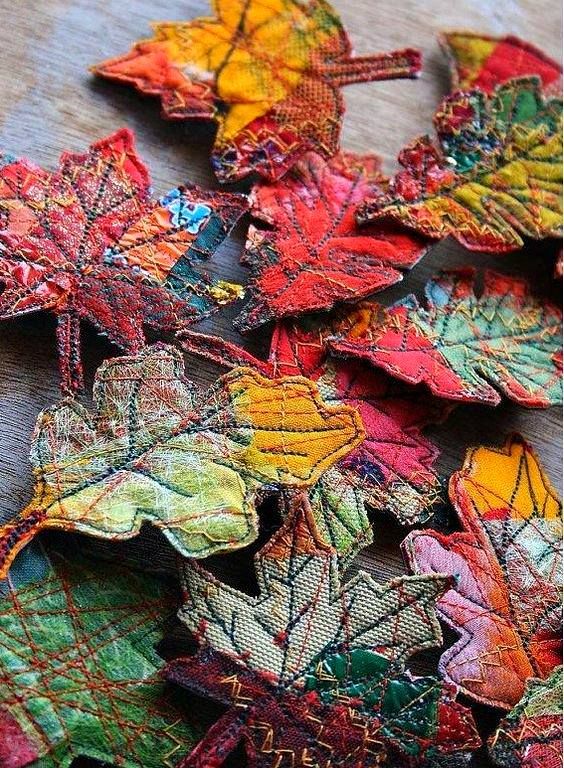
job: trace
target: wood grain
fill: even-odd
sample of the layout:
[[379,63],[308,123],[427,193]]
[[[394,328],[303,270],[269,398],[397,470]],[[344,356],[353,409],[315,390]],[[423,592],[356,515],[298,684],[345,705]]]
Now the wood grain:
[[[39,2],[0,0],[0,146],[19,155],[27,154],[47,168],[54,168],[62,149],[83,150],[91,141],[127,124],[137,132],[139,151],[150,167],[157,195],[188,178],[213,189],[218,186],[209,169],[208,155],[214,133],[211,125],[170,123],[160,120],[158,103],[119,86],[95,80],[87,73],[90,64],[127,50],[133,40],[146,36],[152,18],[185,19],[209,12],[205,0],[169,0],[158,5],[147,0],[45,0]],[[347,111],[342,138],[344,148],[359,152],[376,151],[383,156],[385,169],[392,171],[398,150],[412,138],[429,130],[435,105],[448,86],[447,69],[435,39],[440,29],[468,29],[493,34],[513,33],[522,36],[558,58],[560,49],[561,5],[555,0],[424,0],[386,0],[335,0],[358,54],[410,46],[422,48],[425,69],[420,80],[360,85],[345,89]],[[13,514],[30,496],[29,438],[39,410],[57,400],[58,388],[53,321],[41,315],[0,325],[0,518]],[[428,432],[442,449],[439,468],[446,476],[459,466],[467,446],[479,443],[501,445],[506,434],[518,430],[535,446],[553,482],[561,484],[561,412],[557,409],[530,412],[506,401],[496,409],[476,405],[459,407],[445,424]],[[540,295],[559,301],[560,286],[551,279],[553,247],[538,244],[524,252],[499,258],[469,253],[455,243],[445,242],[435,247],[402,284],[379,295],[387,303],[410,291],[420,292],[423,283],[440,267],[470,264],[529,275]],[[359,563],[381,581],[404,571],[397,547],[404,533],[388,520],[374,519],[376,544],[363,554]],[[238,262],[244,235],[242,226],[222,249],[211,271],[225,279],[245,281],[245,272]],[[213,563],[234,583],[249,586],[250,553],[234,554]],[[85,333],[86,370],[90,382],[99,361],[116,351],[92,332]],[[241,342],[231,323],[235,309],[205,322],[204,329]],[[188,375],[204,384],[218,375],[212,366],[188,359]],[[127,545],[132,553],[162,544],[154,534],[146,534],[140,542]],[[265,354],[265,332],[250,337],[246,342],[253,351]],[[494,721],[480,716],[486,730]],[[475,765],[488,765],[480,757]]]

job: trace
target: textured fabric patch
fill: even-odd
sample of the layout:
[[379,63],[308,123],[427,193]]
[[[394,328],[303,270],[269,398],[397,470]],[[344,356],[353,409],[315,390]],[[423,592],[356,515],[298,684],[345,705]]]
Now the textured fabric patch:
[[381,586],[363,571],[341,587],[336,553],[318,537],[306,495],[294,499],[294,507],[285,524],[255,558],[260,596],[251,597],[221,583],[195,563],[184,565],[185,604],[179,615],[200,640],[199,655],[170,663],[168,677],[193,691],[225,704],[230,708],[184,763],[183,768],[219,766],[240,740],[244,741],[250,767],[271,768],[282,765],[356,768],[380,765],[387,756],[397,755],[405,766],[416,765],[435,755],[467,752],[479,743],[469,710],[452,701],[457,689],[428,678],[413,678],[404,672],[404,662],[414,651],[440,642],[440,631],[434,615],[434,602],[449,583],[440,577],[402,577]]
[[560,64],[548,57],[545,53],[534,46],[514,36],[496,37],[463,32],[451,32],[440,36],[441,45],[450,62],[453,89],[467,90],[477,88],[487,93],[492,93],[497,86],[519,77],[536,76],[540,78],[544,92],[556,95],[561,91],[562,81],[562,68]]
[[359,299],[402,280],[401,268],[410,269],[426,252],[425,241],[404,231],[380,224],[360,227],[355,220],[355,210],[360,201],[377,193],[384,181],[378,157],[342,153],[327,161],[313,153],[308,153],[283,179],[274,184],[261,183],[254,188],[251,197],[251,213],[259,225],[250,227],[243,261],[251,270],[251,278],[247,287],[248,300],[235,324],[243,332],[271,320],[331,308],[336,302]]
[[563,685],[562,666],[546,680],[533,679],[528,681],[522,699],[501,722],[496,732],[489,741],[489,752],[493,763],[501,768],[559,768],[563,765],[562,742],[562,693]]
[[483,294],[478,298],[474,291],[475,271],[467,268],[443,273],[426,284],[427,308],[421,306],[412,294],[388,309],[374,302],[363,302],[342,316],[335,335],[327,341],[335,353],[365,360],[410,383],[424,382],[437,395],[455,400],[484,402],[495,405],[502,399],[490,382],[506,396],[527,407],[545,407],[562,403],[562,314],[559,308],[530,294],[528,285],[524,280],[488,271],[485,275]]
[[450,494],[464,531],[445,536],[432,531],[413,532],[404,543],[404,551],[413,570],[419,573],[446,573],[456,576],[456,584],[437,603],[439,614],[460,636],[460,640],[443,654],[439,667],[446,679],[457,683],[467,695],[485,704],[510,710],[523,697],[526,681],[533,676],[545,678],[561,662],[562,536],[562,515],[561,504],[530,447],[519,436],[513,436],[502,450],[477,448],[469,450],[463,469],[451,477]]
[[365,438],[360,418],[348,405],[325,405],[315,385],[305,378],[267,379],[251,368],[238,368],[219,379],[207,393],[199,393],[183,379],[183,361],[177,349],[156,345],[135,356],[107,360],[98,371],[94,387],[94,414],[70,398],[40,414],[34,435],[31,458],[35,476],[35,493],[29,505],[14,519],[0,528],[1,569],[5,574],[15,554],[42,528],[60,528],[111,539],[127,539],[137,534],[144,519],[159,527],[173,546],[184,556],[205,557],[213,552],[242,547],[258,535],[254,498],[261,487],[308,487]]
[[419,52],[409,49],[363,57],[353,57],[350,43],[336,11],[324,0],[212,0],[215,17],[199,18],[189,22],[154,23],[154,37],[136,43],[128,54],[101,63],[92,69],[98,75],[135,86],[144,93],[161,97],[165,117],[214,119],[219,125],[211,160],[218,179],[233,181],[254,171],[271,179],[279,178],[309,149],[330,157],[337,152],[341,120],[345,108],[339,88],[351,83],[417,76],[421,66]]
[[393,177],[386,192],[368,201],[359,211],[359,221],[366,222],[390,218],[432,238],[454,237],[469,249],[501,253],[517,249],[523,245],[523,237],[538,239],[560,235],[562,231],[562,99],[544,99],[537,77],[512,81],[497,88],[491,96],[479,90],[455,93],[446,97],[435,116],[438,146],[427,135],[418,139],[399,154],[399,162],[404,168]]
[[138,352],[145,342],[143,325],[169,332],[201,318],[220,305],[240,297],[241,287],[212,279],[201,269],[248,207],[243,195],[204,191],[193,185],[180,186],[158,200],[151,199],[149,173],[135,152],[133,133],[122,130],[93,144],[85,154],[63,153],[58,171],[50,173],[24,159],[8,158],[0,167],[0,282],[4,289],[0,297],[0,319],[45,309],[58,317],[58,345],[63,389],[68,392],[82,387],[80,340],[80,320],[87,320],[119,347],[129,353]]
[[[161,768],[175,763],[203,734],[193,719],[187,719],[188,701],[165,685],[160,672],[163,662],[154,649],[166,619],[173,615],[178,599],[177,590],[156,578],[125,569],[117,563],[89,562],[77,554],[77,542],[71,540],[65,556],[51,548],[48,556],[35,544],[19,557],[11,580],[4,584],[0,598],[0,765],[6,768],[37,766],[43,768],[68,768],[75,757],[87,757],[129,768]],[[31,576],[40,562],[44,566],[40,575]]]
[[190,331],[181,334],[181,343],[187,352],[206,357],[223,366],[252,365],[268,376],[305,376],[315,381],[327,403],[346,403],[357,411],[363,423],[365,439],[358,447],[322,476],[309,495],[319,529],[346,563],[371,540],[371,529],[364,508],[365,504],[372,508],[392,513],[401,524],[422,523],[429,517],[439,493],[440,482],[433,469],[439,450],[421,433],[425,426],[443,421],[451,410],[450,404],[431,396],[422,388],[410,387],[359,361],[328,359],[324,338],[332,330],[324,321],[311,320],[278,323],[273,334],[269,361],[258,360],[241,348],[216,337],[206,336]]

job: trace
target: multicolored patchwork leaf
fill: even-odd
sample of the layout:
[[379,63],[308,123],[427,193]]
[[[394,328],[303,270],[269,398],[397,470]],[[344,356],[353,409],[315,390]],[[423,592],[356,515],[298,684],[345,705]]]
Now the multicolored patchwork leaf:
[[512,400],[529,407],[545,407],[562,402],[562,355],[561,351],[562,313],[556,306],[532,296],[525,280],[487,271],[482,294],[478,299],[474,291],[475,271],[470,268],[442,273],[425,287],[427,308],[421,307],[413,294],[392,307],[385,308],[374,302],[364,302],[342,317],[335,334],[328,342],[332,350],[339,354],[363,359],[410,383],[424,382],[437,395],[454,400],[483,402],[496,405],[502,398],[489,382]]
[[266,375],[285,376],[304,375],[316,382],[326,401],[335,404],[346,403],[357,411],[363,423],[365,438],[361,444],[321,478],[311,492],[310,498],[318,526],[345,562],[354,557],[359,547],[365,546],[371,539],[371,531],[363,505],[390,512],[403,524],[421,523],[428,519],[438,495],[439,481],[433,468],[439,451],[421,432],[425,426],[445,420],[451,406],[431,396],[422,389],[407,386],[360,362],[327,358],[325,339],[332,330],[322,317],[308,321],[277,323],[272,339],[269,361],[258,360],[241,348],[221,339],[188,331],[179,335],[186,351],[209,358],[222,366],[252,365]]
[[[201,642],[197,657],[178,660],[168,666],[169,678],[196,692],[221,702],[230,708],[183,764],[183,768],[219,766],[240,740],[244,741],[250,766],[273,768],[285,760],[296,768],[314,765],[356,768],[381,765],[388,754],[399,754],[405,766],[417,765],[431,755],[456,753],[477,747],[478,741],[469,710],[452,702],[456,689],[440,686],[433,702],[424,698],[429,682],[410,678],[402,671],[405,660],[418,649],[440,643],[440,631],[434,615],[434,602],[447,585],[441,577],[402,577],[381,586],[363,572],[341,587],[336,553],[318,536],[306,496],[294,499],[294,507],[283,527],[258,554],[256,560],[259,595],[253,598],[221,583],[194,562],[184,567],[186,601],[180,616]],[[379,681],[371,669],[372,689],[365,678],[366,665],[379,668]],[[399,697],[403,697],[404,734],[396,730],[401,715]],[[437,703],[443,697],[452,703],[448,711]],[[415,703],[414,686],[419,686],[420,702]],[[362,668],[361,651],[367,663]]]
[[502,449],[475,448],[468,452],[463,469],[451,477],[450,494],[464,531],[445,536],[433,531],[421,531],[410,534],[404,543],[404,551],[413,570],[418,573],[453,574],[457,582],[437,603],[439,614],[460,636],[459,641],[442,655],[439,668],[447,680],[456,682],[466,694],[483,703],[510,710],[524,695],[526,681],[533,676],[546,678],[561,661],[562,508],[556,494],[532,450],[520,437],[513,436]]
[[339,301],[355,300],[401,281],[402,275],[398,268],[411,268],[426,252],[426,242],[414,235],[381,225],[358,226],[354,210],[361,200],[376,193],[383,182],[379,158],[340,153],[328,161],[313,153],[309,153],[281,180],[274,184],[261,183],[253,189],[251,211],[259,226],[250,226],[244,260],[251,270],[251,278],[247,288],[248,300],[235,324],[244,331],[272,320],[330,308]]
[[514,36],[496,37],[465,32],[450,32],[440,36],[442,47],[450,62],[453,85],[454,89],[467,90],[477,88],[487,93],[492,93],[496,87],[516,78],[535,76],[540,78],[545,93],[557,94],[561,91],[562,77],[562,66],[536,47]]
[[367,202],[358,214],[361,222],[372,222],[390,218],[431,238],[454,237],[469,249],[501,253],[521,248],[524,237],[540,239],[562,234],[562,99],[545,100],[541,93],[539,79],[531,78],[513,81],[497,88],[490,97],[479,90],[458,92],[447,97],[440,106],[434,120],[440,144],[436,147],[428,136],[420,138],[400,153],[399,162],[404,168],[393,177],[386,192]]
[[189,22],[154,23],[154,37],[135,44],[129,53],[97,65],[93,71],[98,75],[135,86],[142,92],[161,97],[165,117],[214,119],[219,125],[211,162],[219,179],[232,181],[255,171],[271,179],[279,179],[307,150],[314,150],[329,158],[337,152],[341,119],[344,109],[340,88],[350,83],[416,76],[420,70],[420,53],[411,49],[357,58],[353,57],[350,42],[336,12],[326,0],[212,0],[215,17],[198,18]]
[[562,695],[563,685],[562,666],[546,680],[533,679],[528,681],[522,699],[501,722],[493,737],[489,740],[490,756],[494,764],[500,768],[559,768],[563,765],[562,742]]
[[189,717],[189,703],[164,684],[160,669],[163,663],[154,649],[166,618],[172,616],[178,597],[174,588],[153,577],[125,569],[117,563],[90,563],[77,554],[76,547],[70,546],[65,556],[51,549],[48,559],[39,547],[31,547],[22,553],[0,598],[0,764],[5,768],[39,767],[44,768],[69,768],[75,757],[86,757],[130,768],[159,768],[173,765],[201,736],[201,728]]
[[260,487],[306,487],[315,484],[322,474],[364,439],[361,420],[350,407],[325,405],[312,381],[298,377],[270,380],[249,368],[238,368],[223,377],[203,396],[184,380],[181,354],[171,347],[149,347],[138,356],[117,358],[103,363],[96,376],[93,414],[71,399],[41,413],[33,440],[31,459],[35,476],[35,493],[29,505],[13,520],[0,527],[0,568],[5,574],[16,553],[42,528],[62,528],[110,539],[127,539],[137,534],[144,519],[159,527],[175,548],[185,556],[203,557],[218,551],[242,547],[257,537],[257,524],[254,499]]
[[62,154],[59,170],[51,174],[25,159],[0,158],[0,282],[4,289],[0,297],[0,320],[45,309],[58,317],[58,343],[63,390],[78,390],[82,385],[80,320],[86,320],[128,354],[138,352],[145,343],[143,328],[149,326],[159,331],[172,331],[201,318],[220,305],[240,297],[241,287],[212,279],[201,269],[247,208],[247,199],[241,195],[203,191],[192,185],[180,186],[158,200],[151,199],[149,173],[135,152],[133,134],[125,129],[93,144],[85,154]]

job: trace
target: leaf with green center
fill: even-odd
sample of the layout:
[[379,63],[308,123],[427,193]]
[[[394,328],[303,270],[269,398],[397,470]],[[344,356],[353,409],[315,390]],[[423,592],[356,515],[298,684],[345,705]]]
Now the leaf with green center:
[[423,760],[429,765],[433,765],[433,759],[450,750],[444,748],[453,741],[453,729],[458,728],[455,739],[462,745],[466,736],[468,753],[464,756],[468,762],[477,741],[469,711],[455,701],[457,687],[432,677],[414,677],[408,672],[397,671],[385,656],[366,650],[354,650],[349,652],[325,657],[313,666],[306,678],[305,687],[306,691],[316,691],[325,704],[349,699],[356,702],[356,707],[365,715],[378,718],[381,738],[386,740],[392,752],[402,760],[402,765],[411,765]]
[[35,494],[27,508],[0,528],[1,568],[6,571],[16,552],[42,528],[62,528],[110,539],[127,539],[137,534],[144,519],[159,527],[175,548],[185,556],[203,557],[217,551],[242,547],[258,535],[254,496],[263,486],[304,488],[313,485],[326,469],[336,463],[363,439],[362,422],[350,406],[326,406],[312,382],[300,376],[269,380],[250,368],[238,368],[219,379],[206,395],[198,394],[183,378],[183,359],[177,350],[159,345],[145,349],[139,356],[111,359],[100,366],[94,387],[94,414],[69,398],[40,415],[33,440],[32,460],[35,476]]
[[365,360],[410,383],[424,382],[438,396],[455,400],[499,404],[501,397],[491,383],[516,402],[531,407],[545,407],[562,403],[562,355],[561,351],[562,313],[554,304],[534,298],[525,280],[490,272],[486,272],[482,296],[478,298],[474,292],[474,269],[462,269],[443,273],[426,285],[427,310],[421,306],[413,295],[388,309],[374,302],[363,302],[341,318],[328,342],[335,353]]
[[470,249],[500,253],[521,248],[524,236],[539,239],[562,235],[562,100],[543,100],[538,79],[513,80],[500,87],[489,97],[481,91],[459,92],[447,97],[434,118],[440,146],[436,148],[429,137],[422,137],[401,152],[399,162],[405,168],[391,180],[387,191],[368,201],[360,211],[361,223],[391,218],[429,237],[442,239],[450,234]]
[[[0,764],[5,768],[69,768],[75,757],[86,757],[130,768],[172,768],[182,754],[201,736],[201,727],[187,717],[189,704],[164,684],[160,670],[163,663],[153,647],[161,638],[162,626],[173,614],[178,597],[176,588],[157,578],[129,570],[116,563],[89,562],[76,553],[64,556],[52,548],[48,557],[35,544],[20,555],[0,598]],[[77,545],[65,548],[72,553]]]

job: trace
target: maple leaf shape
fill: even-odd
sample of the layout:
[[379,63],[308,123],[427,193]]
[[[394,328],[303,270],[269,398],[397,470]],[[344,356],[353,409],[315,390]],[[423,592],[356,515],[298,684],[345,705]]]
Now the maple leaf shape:
[[232,181],[255,171],[271,179],[278,179],[309,149],[330,157],[338,151],[339,134],[344,105],[339,89],[347,84],[385,79],[417,76],[420,70],[420,55],[418,51],[407,49],[384,54],[354,58],[347,35],[335,10],[324,0],[213,0],[212,5],[216,18],[198,18],[189,22],[154,23],[154,37],[135,44],[129,53],[101,63],[93,68],[94,73],[113,80],[134,85],[144,93],[161,96],[165,118],[212,118],[219,124],[211,162],[219,179]]
[[133,357],[121,357],[104,362],[98,370],[94,387],[94,415],[74,400],[66,400],[39,415],[33,440],[31,458],[35,476],[34,498],[20,514],[0,527],[0,572],[5,574],[16,553],[42,528],[62,528],[110,539],[128,539],[137,534],[144,519],[156,525],[182,555],[202,557],[218,551],[242,547],[257,537],[257,523],[253,500],[260,487],[306,487],[315,483],[323,472],[364,439],[360,418],[348,406],[326,406],[312,381],[298,377],[270,380],[249,368],[238,368],[220,379],[205,395],[199,394],[183,378],[183,358],[174,348],[156,345]]
[[495,733],[489,740],[490,756],[494,764],[502,768],[512,768],[516,766],[523,768],[559,768],[563,765],[562,746],[562,667],[558,667],[547,680],[532,679],[527,682],[523,697],[510,713],[502,720]]
[[166,619],[173,615],[177,599],[176,589],[154,577],[126,569],[117,563],[90,562],[78,554],[76,543],[63,555],[50,547],[48,558],[40,547],[33,546],[20,556],[0,599],[0,765],[4,768],[39,766],[43,768],[69,768],[75,757],[86,757],[130,768],[159,768],[172,765],[201,735],[201,728],[182,714],[189,712],[188,702],[177,696],[164,684],[161,673],[162,661],[154,649]]
[[562,332],[562,313],[555,305],[533,298],[525,280],[486,271],[482,295],[478,298],[474,292],[475,269],[463,269],[444,272],[426,284],[427,309],[421,307],[413,294],[388,309],[374,302],[364,302],[342,316],[335,335],[327,341],[333,352],[365,360],[410,383],[424,382],[436,395],[454,400],[483,402],[494,405],[500,402],[501,396],[488,382],[492,383],[507,397],[527,407],[545,407],[562,402],[562,361],[560,340]]
[[0,320],[39,310],[48,310],[58,317],[58,345],[63,387],[68,392],[82,387],[80,340],[80,320],[87,320],[121,349],[133,354],[145,344],[144,325],[160,331],[173,331],[206,315],[219,305],[233,300],[241,294],[241,287],[220,281],[212,281],[200,267],[210,257],[248,207],[243,195],[203,191],[192,185],[179,187],[158,200],[151,199],[149,173],[135,153],[133,133],[124,129],[93,144],[85,154],[62,154],[58,172],[50,173],[24,159],[5,158],[0,164],[0,261],[0,283],[5,287],[0,297]]
[[[441,577],[401,577],[381,586],[363,571],[341,587],[336,552],[319,537],[305,494],[294,500],[294,507],[284,525],[256,557],[259,596],[251,597],[227,586],[193,562],[184,566],[184,587],[187,598],[179,616],[197,636],[201,645],[199,656],[175,661],[168,668],[169,678],[194,691],[225,703],[231,708],[181,765],[187,767],[219,766],[240,739],[244,740],[250,765],[273,768],[284,759],[294,766],[341,766],[363,768],[380,765],[389,750],[398,749],[407,765],[416,765],[427,756],[426,750],[449,753],[478,746],[477,737],[469,711],[451,702],[452,732],[448,738],[439,721],[445,711],[418,709],[403,668],[406,658],[417,650],[440,642],[440,632],[434,616],[434,602],[447,585]],[[380,666],[382,692],[374,695],[370,706],[346,685],[354,686],[354,674],[346,669],[336,681],[336,666],[355,660],[356,651],[374,652],[369,659]],[[404,695],[406,733],[403,743],[397,733],[389,737],[399,710],[383,702],[395,685]],[[338,695],[327,683],[326,670],[331,670]],[[456,688],[441,688],[444,697],[453,700]],[[421,718],[430,717],[422,726]]]
[[541,80],[543,91],[557,95],[561,89],[562,79],[562,66],[538,48],[514,36],[497,37],[457,31],[441,35],[439,41],[450,62],[453,88],[464,90],[478,88],[487,93],[492,93],[496,87],[516,78],[535,76]]
[[338,301],[357,300],[402,280],[399,268],[411,268],[426,252],[425,241],[389,226],[378,225],[358,226],[354,211],[361,200],[376,193],[383,180],[378,157],[341,153],[328,161],[310,152],[281,180],[274,184],[260,183],[252,192],[251,214],[266,228],[250,226],[243,263],[251,268],[251,278],[247,287],[249,298],[235,324],[241,330],[246,331],[271,320],[330,308]]
[[450,494],[464,531],[445,536],[433,531],[413,532],[403,544],[409,565],[417,572],[454,574],[457,582],[437,603],[438,614],[460,634],[460,640],[442,656],[439,668],[446,679],[457,683],[466,694],[483,703],[507,709],[513,707],[523,695],[526,681],[533,676],[546,677],[561,661],[561,629],[562,513],[560,503],[531,448],[519,436],[513,436],[503,449],[474,448],[468,452],[463,469],[451,477]]
[[539,239],[562,234],[562,99],[545,100],[541,94],[539,79],[533,78],[513,81],[497,88],[490,97],[479,90],[455,93],[446,97],[435,116],[435,125],[439,140],[438,148],[427,135],[418,139],[399,154],[399,163],[405,168],[392,178],[386,192],[368,201],[359,212],[359,221],[368,222],[391,218],[431,238],[442,238],[451,235],[469,249],[501,253],[521,248],[524,236]]

